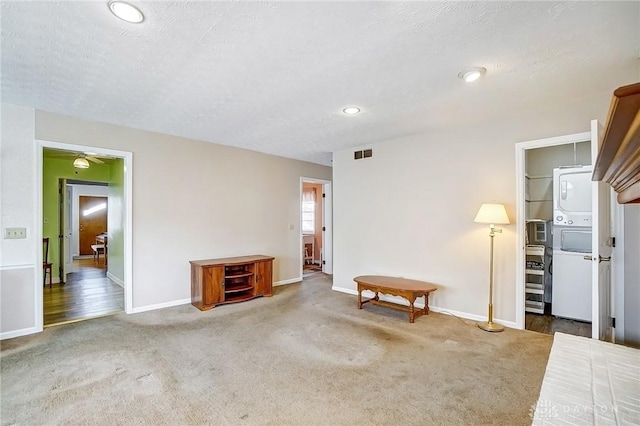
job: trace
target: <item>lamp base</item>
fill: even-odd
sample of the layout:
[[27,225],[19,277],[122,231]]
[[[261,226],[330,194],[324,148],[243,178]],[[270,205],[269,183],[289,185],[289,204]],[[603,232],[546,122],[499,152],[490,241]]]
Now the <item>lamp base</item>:
[[504,329],[504,327],[498,324],[491,322],[485,322],[481,323],[478,323],[478,327],[483,330],[489,332],[502,332]]

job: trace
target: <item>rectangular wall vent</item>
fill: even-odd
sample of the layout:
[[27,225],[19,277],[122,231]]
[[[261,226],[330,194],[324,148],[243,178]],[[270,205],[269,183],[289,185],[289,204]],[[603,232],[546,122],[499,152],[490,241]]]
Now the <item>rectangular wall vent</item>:
[[373,153],[372,154],[372,149],[365,149],[367,150],[362,150],[354,151],[354,160],[358,160],[364,158],[368,158],[372,157]]

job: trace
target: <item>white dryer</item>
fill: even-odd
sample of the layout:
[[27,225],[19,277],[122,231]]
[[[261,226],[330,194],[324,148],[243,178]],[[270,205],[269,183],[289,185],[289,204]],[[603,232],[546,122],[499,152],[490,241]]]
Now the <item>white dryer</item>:
[[565,226],[592,227],[592,190],[591,185],[592,165],[584,166],[561,167],[553,169],[553,199],[554,225]]

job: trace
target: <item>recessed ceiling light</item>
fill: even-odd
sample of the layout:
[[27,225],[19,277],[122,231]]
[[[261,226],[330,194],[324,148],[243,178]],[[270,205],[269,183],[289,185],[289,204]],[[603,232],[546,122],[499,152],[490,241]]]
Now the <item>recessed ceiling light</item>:
[[144,20],[144,16],[140,10],[134,6],[128,3],[121,1],[114,0],[109,3],[109,7],[112,13],[119,18],[125,21],[132,23],[139,23]]
[[461,71],[458,75],[458,77],[466,81],[467,82],[471,82],[475,81],[480,78],[480,77],[486,73],[486,69],[482,67],[476,67],[468,69]]
[[343,112],[348,115],[354,115],[360,112],[360,108],[356,107],[348,107],[343,109]]

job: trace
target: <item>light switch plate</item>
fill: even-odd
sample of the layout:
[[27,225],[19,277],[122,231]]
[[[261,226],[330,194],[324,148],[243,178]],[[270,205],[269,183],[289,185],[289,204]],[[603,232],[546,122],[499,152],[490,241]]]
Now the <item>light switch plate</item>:
[[22,227],[18,227],[16,228],[5,228],[4,237],[6,239],[26,239],[26,228]]

